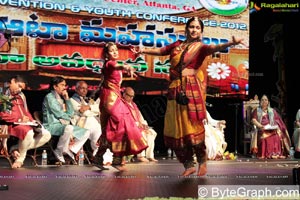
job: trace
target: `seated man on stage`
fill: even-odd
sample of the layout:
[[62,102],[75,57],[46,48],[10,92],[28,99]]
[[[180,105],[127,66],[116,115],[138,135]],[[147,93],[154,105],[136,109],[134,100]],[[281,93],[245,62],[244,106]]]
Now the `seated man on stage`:
[[149,127],[147,122],[143,117],[139,109],[135,103],[133,101],[135,94],[134,89],[130,87],[126,87],[123,94],[123,98],[130,109],[132,115],[137,125],[142,131],[143,136],[146,140],[148,145],[148,148],[137,155],[137,159],[142,162],[147,162],[151,161],[156,162],[159,161],[155,159],[154,156],[155,139],[157,135],[156,131],[151,127]]
[[43,124],[50,132],[54,136],[59,136],[59,140],[56,148],[53,153],[60,162],[65,163],[65,158],[64,160],[63,154],[67,154],[75,163],[75,158],[74,154],[77,154],[89,137],[90,135],[90,131],[84,128],[71,124],[71,121],[74,116],[74,111],[73,106],[70,100],[68,93],[65,79],[60,76],[56,76],[58,77],[53,77],[50,83],[50,92],[45,96],[42,109],[43,113]]
[[74,109],[75,113],[72,123],[73,124],[86,129],[90,130],[90,145],[92,149],[92,156],[94,157],[96,155],[99,146],[98,141],[101,135],[100,114],[99,106],[100,100],[98,97],[96,101],[92,99],[88,99],[87,95],[88,91],[88,84],[84,81],[79,81],[76,83],[76,87],[74,95],[70,99]]
[[28,109],[27,104],[26,98],[21,89],[25,89],[26,83],[25,79],[18,75],[10,78],[9,87],[5,94],[6,95],[14,100],[11,101],[13,105],[11,110],[7,110],[0,113],[0,117],[8,126],[8,131],[11,136],[18,138],[18,144],[12,147],[11,150],[13,153],[13,157],[15,160],[11,168],[18,168],[22,167],[24,161],[28,150],[37,148],[43,145],[49,141],[51,137],[51,133],[42,126],[38,133],[34,131],[34,126],[37,125],[31,114]]
[[224,120],[216,120],[212,118],[208,111],[206,111],[206,114],[207,118],[204,122],[205,132],[205,142],[208,159],[213,160],[221,160],[223,159],[223,155],[227,147],[227,143],[225,140],[224,133],[224,129],[226,126],[226,121]]
[[295,153],[294,157],[296,158],[300,158],[300,109],[299,109],[296,114],[296,118],[294,126],[294,130],[293,137],[292,137],[295,149]]

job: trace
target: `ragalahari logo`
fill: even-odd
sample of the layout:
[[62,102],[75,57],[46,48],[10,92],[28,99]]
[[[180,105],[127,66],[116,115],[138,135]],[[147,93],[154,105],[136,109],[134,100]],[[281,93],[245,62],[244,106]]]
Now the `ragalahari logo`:
[[227,16],[231,16],[239,14],[245,10],[247,8],[248,4],[248,0],[199,0],[203,7],[207,9],[209,11],[215,14],[220,15]]
[[256,4],[258,3],[256,3],[252,1],[251,0],[249,8],[250,10],[250,14],[254,12],[260,11],[262,9]]
[[299,3],[293,3],[289,2],[289,3],[282,2],[270,3],[269,1],[263,2],[259,2],[259,3],[251,1],[250,4],[249,8],[250,10],[250,14],[256,12],[260,11],[262,9],[271,9],[273,13],[274,12],[299,12]]

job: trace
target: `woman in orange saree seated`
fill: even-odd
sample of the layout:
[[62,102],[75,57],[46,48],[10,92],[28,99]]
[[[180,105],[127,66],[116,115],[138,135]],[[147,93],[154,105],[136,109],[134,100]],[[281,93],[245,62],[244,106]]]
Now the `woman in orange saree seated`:
[[259,159],[283,159],[289,156],[289,151],[291,144],[291,142],[286,126],[280,116],[276,111],[276,110],[270,107],[270,103],[268,97],[265,95],[263,95],[260,101],[260,106],[253,110],[252,117],[252,123],[256,126],[257,130],[254,134],[252,140],[251,145],[251,149],[252,153],[256,154]]

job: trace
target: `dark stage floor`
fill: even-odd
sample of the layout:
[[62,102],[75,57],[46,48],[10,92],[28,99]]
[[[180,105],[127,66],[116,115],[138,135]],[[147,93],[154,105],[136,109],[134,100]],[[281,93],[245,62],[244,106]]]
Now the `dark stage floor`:
[[242,158],[232,161],[208,161],[208,172],[206,176],[202,177],[193,176],[185,177],[178,176],[183,172],[183,166],[174,159],[167,159],[163,157],[158,157],[159,163],[144,163],[132,162],[127,164],[128,172],[119,173],[116,169],[109,167],[109,170],[100,171],[98,168],[88,165],[83,166],[71,165],[55,166],[53,165],[33,167],[28,157],[23,168],[15,170],[11,169],[5,159],[0,158],[0,185],[8,185],[8,190],[0,190],[0,199],[5,200],[33,200],[37,199],[42,200],[58,200],[62,199],[67,200],[99,200],[103,199],[107,200],[114,199],[118,200],[127,199],[198,199],[198,186],[208,187],[214,185],[294,185],[293,174],[293,168],[298,168],[300,165],[299,160],[270,160],[266,161],[249,158]]

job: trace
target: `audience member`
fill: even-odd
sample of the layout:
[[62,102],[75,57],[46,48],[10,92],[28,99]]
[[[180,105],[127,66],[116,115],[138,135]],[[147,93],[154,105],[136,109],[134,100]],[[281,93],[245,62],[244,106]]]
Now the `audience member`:
[[43,113],[43,122],[44,126],[48,129],[53,136],[59,136],[59,138],[56,149],[54,150],[54,154],[60,162],[65,163],[65,160],[63,154],[66,154],[75,162],[74,154],[77,154],[89,137],[90,135],[90,131],[84,128],[77,126],[71,124],[71,120],[74,116],[74,111],[73,106],[70,100],[67,89],[66,82],[64,78],[60,76],[56,76],[51,79],[50,86],[50,92],[45,96],[42,109]]
[[90,142],[90,145],[93,151],[92,156],[95,156],[98,150],[98,145],[99,147],[98,141],[100,137],[102,132],[100,122],[100,114],[99,105],[100,101],[99,97],[95,102],[93,99],[88,99],[87,95],[88,91],[88,84],[84,81],[79,81],[76,83],[76,87],[74,95],[71,98],[71,102],[73,106],[75,112],[74,116],[72,120],[72,124],[90,130],[90,134],[89,138]]
[[145,162],[154,161],[152,162],[156,162],[159,161],[155,159],[154,156],[155,139],[157,135],[156,131],[151,127],[149,127],[147,122],[144,118],[138,107],[133,100],[133,99],[135,95],[135,91],[130,87],[126,87],[123,94],[123,97],[129,108],[137,126],[142,130],[143,137],[147,140],[148,148],[137,155],[137,157],[138,161]]
[[224,129],[226,126],[226,121],[224,120],[216,120],[212,118],[208,111],[206,111],[207,119],[204,120],[205,132],[205,142],[207,155],[208,159],[213,160],[221,160],[223,159],[223,155],[227,147],[227,143],[225,140],[224,133]]
[[270,102],[267,96],[263,95],[260,100],[259,106],[253,110],[252,115],[252,123],[256,126],[257,130],[255,134],[253,135],[254,139],[252,139],[251,144],[251,151],[257,154],[258,159],[281,159],[285,158],[289,155],[289,151],[291,144],[290,138],[286,126],[277,111],[270,106]]
[[[148,147],[146,141],[143,137],[140,129],[137,127],[128,107],[125,103],[122,97],[120,88],[124,71],[128,73],[132,76],[134,75],[134,68],[127,64],[117,60],[119,57],[118,49],[115,43],[109,42],[105,45],[103,53],[105,60],[102,71],[104,79],[101,89],[100,98],[100,107],[101,115],[100,115],[102,130],[107,140],[110,144],[113,155],[113,159],[112,166],[121,171],[127,170],[122,162],[123,156],[139,153]],[[98,156],[103,157],[104,151],[99,151]]]
[[51,137],[51,133],[42,126],[39,132],[34,132],[33,126],[27,124],[37,125],[37,122],[33,118],[29,110],[28,110],[26,98],[22,91],[26,86],[26,82],[24,78],[18,75],[16,75],[10,79],[9,86],[8,90],[6,91],[6,95],[13,99],[12,102],[13,106],[12,106],[11,110],[4,111],[0,113],[0,117],[8,126],[8,131],[11,136],[18,138],[18,144],[12,147],[11,151],[13,155],[14,161],[12,168],[18,168],[22,167],[24,161],[28,150],[37,148],[43,145],[49,141]]
[[293,137],[292,138],[295,149],[295,158],[300,158],[300,109],[299,109],[296,114],[296,118],[295,120]]

